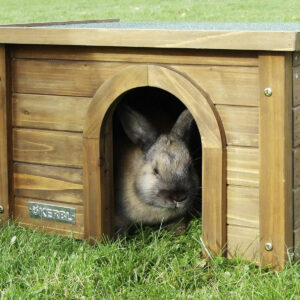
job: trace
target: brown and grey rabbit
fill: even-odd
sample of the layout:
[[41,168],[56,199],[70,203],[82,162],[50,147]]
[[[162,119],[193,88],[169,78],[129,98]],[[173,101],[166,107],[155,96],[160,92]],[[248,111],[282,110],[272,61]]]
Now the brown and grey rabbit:
[[184,110],[180,115],[171,130],[168,134],[158,134],[153,125],[142,115],[124,104],[118,112],[122,127],[132,143],[128,143],[120,149],[116,178],[115,197],[115,221],[116,229],[120,231],[124,231],[130,223],[138,223],[152,225],[159,224],[175,220],[186,215],[193,202],[199,188],[199,179],[194,167],[191,155],[187,146],[193,118],[188,110]]

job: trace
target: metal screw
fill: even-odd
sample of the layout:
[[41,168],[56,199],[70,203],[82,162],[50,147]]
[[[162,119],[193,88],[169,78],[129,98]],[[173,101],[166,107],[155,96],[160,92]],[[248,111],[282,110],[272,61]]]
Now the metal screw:
[[273,250],[273,246],[272,243],[267,242],[265,245],[265,249],[266,251],[270,251]]
[[294,60],[297,61],[298,60],[298,56],[296,55],[295,54]]
[[0,205],[0,213],[3,213],[4,211],[4,209],[2,205]]
[[299,79],[299,73],[297,71],[295,74],[295,78],[296,80]]
[[272,94],[272,89],[270,88],[265,88],[264,91],[265,96],[270,97]]

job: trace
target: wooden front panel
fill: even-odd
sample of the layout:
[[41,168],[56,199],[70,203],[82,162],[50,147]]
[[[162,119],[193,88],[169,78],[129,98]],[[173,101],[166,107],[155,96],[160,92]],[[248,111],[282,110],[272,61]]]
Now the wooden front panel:
[[55,202],[55,205],[66,207],[70,207],[75,208],[76,212],[76,224],[74,225],[66,223],[60,222],[55,222],[46,220],[42,220],[29,217],[28,212],[28,202],[36,202],[46,204],[53,204],[53,201],[46,201],[42,199],[38,199],[24,198],[15,197],[14,202],[14,218],[23,225],[31,227],[34,226],[39,228],[48,232],[55,232],[63,235],[72,236],[76,238],[83,238],[83,209],[82,205],[76,205],[74,204],[70,205],[60,202]]
[[84,204],[82,203],[83,185],[82,170],[69,168],[37,165],[24,163],[14,163],[14,185],[15,195],[18,197],[25,197],[55,201],[59,201],[63,203]]
[[28,129],[18,129],[13,129],[13,159],[16,161],[49,165],[82,168],[82,133],[75,133],[55,131],[38,130]]
[[294,222],[294,244],[296,259],[300,259],[300,57],[299,52],[293,54],[293,148],[293,200]]
[[30,128],[56,130],[60,130],[78,132],[82,132],[84,122],[88,107],[91,101],[91,98],[79,97],[57,96],[26,94],[13,94],[13,126],[17,127]]
[[[81,183],[78,177],[82,167],[82,131],[86,112],[94,93],[105,80],[131,64],[142,63],[157,63],[172,68],[187,77],[204,91],[216,106],[225,130],[227,149],[228,217],[227,221],[231,229],[231,236],[240,235],[242,231],[256,230],[258,226],[258,199],[257,188],[259,183],[258,122],[258,62],[257,53],[213,51],[184,51],[141,49],[130,49],[83,47],[46,47],[18,46],[14,48],[12,64],[13,70],[13,92],[14,160],[18,162],[15,166],[15,178],[16,186],[15,193],[18,198],[33,198],[54,201],[67,202],[71,205],[82,205]],[[229,246],[231,254],[235,245],[232,239]],[[241,237],[242,248],[246,244]],[[34,164],[37,168],[27,169]],[[55,189],[56,181],[59,188]],[[43,187],[39,191],[38,186]]]

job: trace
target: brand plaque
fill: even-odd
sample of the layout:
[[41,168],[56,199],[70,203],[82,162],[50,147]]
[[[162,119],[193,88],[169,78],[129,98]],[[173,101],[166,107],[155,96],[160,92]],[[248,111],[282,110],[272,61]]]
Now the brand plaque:
[[28,205],[29,211],[29,215],[31,218],[35,218],[55,221],[67,223],[74,224],[76,223],[75,212],[75,208],[64,207],[46,204],[34,202],[29,202]]

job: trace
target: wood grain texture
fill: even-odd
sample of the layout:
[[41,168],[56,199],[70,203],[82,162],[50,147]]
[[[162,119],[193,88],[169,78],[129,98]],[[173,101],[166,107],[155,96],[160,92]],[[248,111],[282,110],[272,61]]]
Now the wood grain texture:
[[294,234],[294,239],[295,247],[294,245],[295,253],[295,258],[296,260],[300,260],[300,227],[299,227],[295,229]]
[[293,149],[293,184],[294,186],[292,187],[296,188],[300,186],[300,147],[298,147]]
[[231,31],[180,30],[154,29],[141,30],[135,29],[87,29],[83,28],[79,29],[53,28],[31,28],[13,27],[11,28],[0,28],[0,43],[17,44],[33,44],[56,45],[74,45],[97,46],[128,47],[172,48],[219,49],[246,50],[298,51],[300,46],[296,32],[244,31]]
[[16,93],[58,95],[92,97],[101,84],[107,79],[128,65],[126,64],[102,62],[67,61],[57,60],[17,60],[12,61],[13,75],[13,92]]
[[48,200],[55,201],[59,201],[63,203],[83,204],[83,177],[81,169],[74,169],[68,168],[47,166],[19,163],[14,163],[14,192],[15,196]]
[[259,131],[258,124],[259,126],[259,121],[258,108],[254,107],[237,107],[233,106],[217,105],[216,107],[222,121],[224,127],[226,138],[227,145],[248,146],[254,147],[258,147]]
[[[293,105],[296,106],[300,105],[300,66],[298,66],[293,68]],[[300,61],[300,58],[299,59]]]
[[37,219],[29,217],[28,202],[35,202],[47,204],[53,204],[55,203],[40,199],[22,198],[16,197],[14,203],[14,219],[22,225],[32,227],[32,226],[40,230],[48,232],[52,232],[71,237],[72,235],[74,238],[83,239],[83,207],[80,205],[71,204],[67,204],[59,202],[56,202],[55,205],[75,208],[76,212],[76,224],[71,224],[46,220]]
[[294,229],[299,228],[300,228],[300,187],[297,188],[293,190],[294,202],[293,210],[294,212]]
[[8,130],[7,121],[8,123],[7,115],[9,110],[7,105],[6,74],[6,53],[5,46],[0,45],[0,204],[4,210],[0,215],[0,221],[4,222],[8,219],[9,213],[9,182],[8,178],[9,174],[8,167]]
[[13,49],[13,58],[51,59],[74,60],[100,61],[138,63],[180,64],[205,65],[219,65],[242,66],[258,66],[258,58],[256,52],[245,52],[235,51],[234,54],[230,51],[223,51],[184,49],[186,50],[176,49],[154,49],[134,48],[98,47],[46,46],[16,45]]
[[13,126],[18,127],[43,129],[58,130],[81,132],[83,131],[83,126],[88,107],[92,98],[57,96],[25,94],[14,94],[12,99],[13,103]]
[[172,68],[192,79],[196,83],[206,92],[213,103],[216,104],[238,105],[245,106],[258,106],[259,102],[258,83],[258,68],[254,67],[241,67],[219,66],[206,66],[172,65]]
[[260,239],[259,234],[259,230],[255,228],[244,227],[238,226],[229,225],[227,229],[228,235],[228,258],[236,257],[240,257],[249,261],[260,263],[260,259],[259,254],[260,250],[260,245],[259,241]]
[[298,107],[293,108],[293,147],[297,147],[300,146],[300,106],[296,106]]
[[[287,248],[293,248],[292,203],[292,66],[292,59],[290,54],[265,53],[259,57],[260,63],[260,97],[261,101],[260,112],[260,217],[261,261],[262,265],[275,265],[279,267],[283,267],[287,258]],[[271,97],[266,97],[263,89],[267,87],[272,87],[273,93]],[[264,245],[268,242],[273,243],[273,251],[266,251]]]
[[33,163],[57,166],[64,166],[69,167],[82,168],[82,134],[65,132],[40,130],[28,129],[13,129],[13,157],[14,161]]
[[227,183],[233,185],[253,187],[259,187],[259,148],[236,147],[232,147],[227,147]]
[[253,188],[238,186],[232,186],[228,185],[227,188],[227,223],[231,225],[237,225],[247,227],[259,228],[259,188]]
[[294,52],[293,55],[293,66],[299,66],[300,64],[300,52],[298,51],[296,52]]

